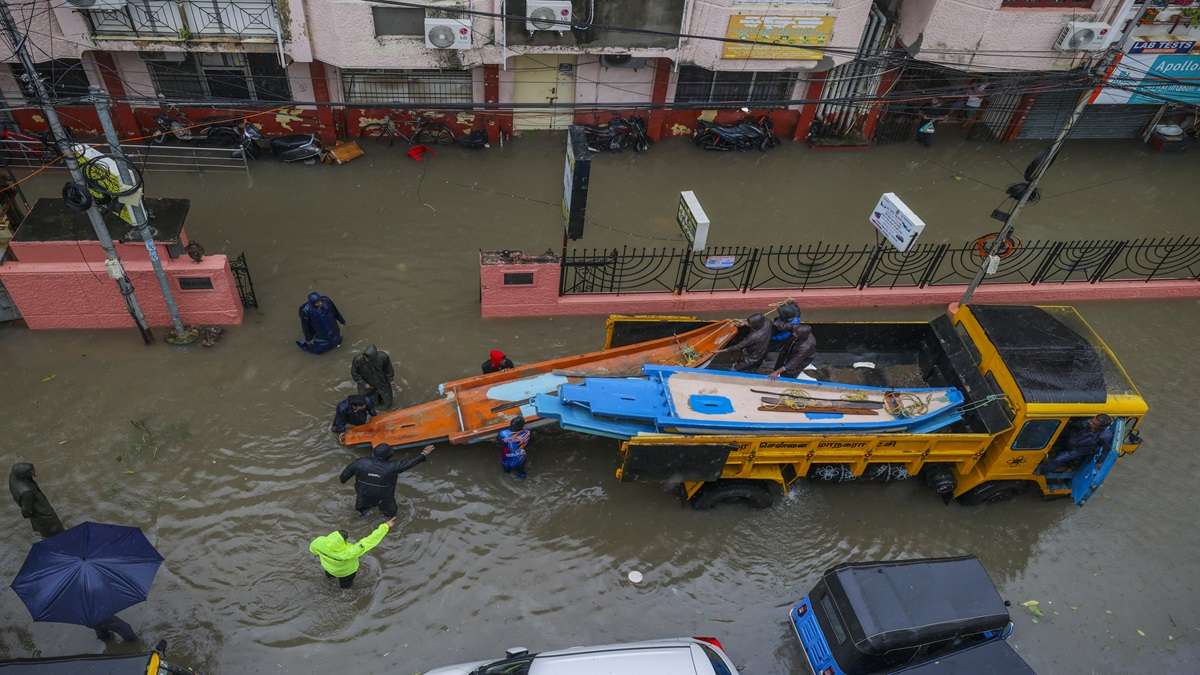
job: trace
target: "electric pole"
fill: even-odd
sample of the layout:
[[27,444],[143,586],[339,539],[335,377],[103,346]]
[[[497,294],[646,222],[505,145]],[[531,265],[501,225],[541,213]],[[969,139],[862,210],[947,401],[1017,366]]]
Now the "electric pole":
[[[24,42],[27,36],[20,35],[7,3],[0,0],[0,21],[12,44],[14,52],[20,61],[36,95],[38,105],[42,108],[56,144],[73,180],[84,192],[88,192],[86,179],[76,160],[72,146],[68,140],[45,86],[38,75],[33,61]],[[134,289],[117,255],[113,241],[99,209],[93,202],[86,210],[91,225],[106,256],[105,264],[107,275],[115,280],[129,312],[140,332],[145,345],[152,343],[154,338],[135,296]]]
[[[157,278],[172,322],[173,332],[166,340],[174,344],[181,344],[195,341],[196,337],[185,330],[156,246],[143,202],[143,190],[140,184],[135,193],[126,197],[117,197],[125,208],[131,223],[143,242],[153,269]],[[125,185],[133,185],[137,180],[130,168],[130,163],[120,146],[119,138],[110,113],[110,106],[107,94],[94,86],[91,91],[93,102],[110,148],[111,155],[117,159],[113,162],[117,167],[119,181]]]
[[[1043,159],[1038,165],[1013,209],[1008,215],[1001,230],[989,245],[984,259],[974,278],[968,286],[959,302],[960,306],[969,303],[974,293],[989,273],[990,262],[1011,235],[1019,212],[1028,202],[1078,120],[1089,104],[1095,87],[1090,87],[1081,93],[1074,109]],[[1112,48],[1095,70],[1105,72],[1123,52],[1139,22],[1152,3],[1147,0],[1135,16],[1120,40]],[[1103,86],[1106,76],[1099,86]]]

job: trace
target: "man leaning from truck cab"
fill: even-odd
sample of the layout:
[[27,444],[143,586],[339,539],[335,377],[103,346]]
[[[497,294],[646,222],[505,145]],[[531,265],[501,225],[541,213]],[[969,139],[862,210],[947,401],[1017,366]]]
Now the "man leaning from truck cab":
[[1112,420],[1107,414],[1099,414],[1085,421],[1076,421],[1069,424],[1067,447],[1050,458],[1045,469],[1052,472],[1061,470],[1080,460],[1092,457],[1101,449],[1111,445],[1113,438]]

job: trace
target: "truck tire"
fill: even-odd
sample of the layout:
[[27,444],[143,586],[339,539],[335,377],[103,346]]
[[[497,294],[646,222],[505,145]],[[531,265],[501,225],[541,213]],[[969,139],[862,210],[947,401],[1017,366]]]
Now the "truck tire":
[[719,480],[713,483],[706,484],[690,502],[693,508],[697,510],[709,510],[720,504],[733,503],[744,503],[755,509],[764,509],[770,507],[775,502],[775,496],[769,486],[762,481],[740,480]]
[[977,486],[957,498],[958,502],[965,506],[971,506],[983,504],[993,504],[1008,501],[1024,491],[1026,484],[1021,481],[990,481]]

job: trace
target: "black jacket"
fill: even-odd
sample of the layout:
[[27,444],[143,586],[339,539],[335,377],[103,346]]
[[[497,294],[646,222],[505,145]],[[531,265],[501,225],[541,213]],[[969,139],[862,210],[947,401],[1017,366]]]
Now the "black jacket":
[[377,414],[374,404],[368,397],[363,397],[366,401],[366,410],[360,414],[353,411],[351,407],[349,398],[343,400],[337,405],[334,418],[331,427],[331,431],[338,433],[344,432],[348,426],[355,426],[365,424],[374,416]]
[[28,463],[17,463],[11,468],[9,482],[10,492],[16,504],[20,506],[22,515],[25,519],[53,518],[57,521],[57,515],[46,497],[33,478],[33,465]]
[[500,363],[498,367],[493,365],[490,359],[484,361],[481,365],[481,370],[483,374],[488,374],[514,368],[514,364],[509,358],[505,357]]
[[381,445],[374,448],[372,456],[359,458],[347,465],[340,475],[340,480],[343,484],[352,478],[356,478],[356,485],[360,490],[364,487],[378,489],[394,489],[399,474],[424,461],[426,457],[423,453],[404,460],[390,461],[393,453],[392,448],[386,445]]
[[794,376],[811,363],[816,353],[816,341],[811,328],[806,324],[799,324],[798,334],[793,336],[783,347],[776,362],[776,369],[781,369],[790,376]]
[[756,366],[764,360],[769,350],[770,344],[774,331],[773,325],[762,317],[755,317],[756,321],[749,323],[744,335],[740,340],[724,349],[729,351],[740,350],[741,357],[733,369],[740,370],[739,365],[747,365]]

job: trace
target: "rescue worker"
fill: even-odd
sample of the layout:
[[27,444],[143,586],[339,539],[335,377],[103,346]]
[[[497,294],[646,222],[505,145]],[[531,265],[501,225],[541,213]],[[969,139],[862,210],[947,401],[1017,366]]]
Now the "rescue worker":
[[800,323],[791,326],[791,338],[786,342],[778,355],[774,370],[769,377],[774,380],[779,377],[795,378],[812,362],[816,352],[816,341],[810,326]]
[[334,418],[330,430],[339,435],[339,441],[349,425],[354,426],[365,424],[378,413],[369,398],[361,395],[351,395],[337,405]]
[[511,369],[515,367],[512,361],[500,350],[491,350],[489,353],[489,359],[481,364],[482,374],[487,374],[504,370]]
[[314,291],[308,295],[307,302],[299,307],[299,317],[304,337],[304,341],[297,341],[297,345],[302,349],[313,354],[320,354],[341,346],[342,338],[338,324],[345,325],[346,321],[330,298]]
[[359,559],[367,552],[379,544],[387,533],[396,525],[393,517],[377,527],[372,533],[356,542],[352,543],[348,540],[349,534],[344,530],[337,530],[327,535],[315,538],[310,543],[309,552],[318,557],[326,577],[338,580],[340,588],[345,589],[351,588],[359,567]]
[[379,407],[390,408],[393,403],[393,389],[392,385],[395,375],[390,355],[377,349],[376,345],[371,344],[360,354],[354,357],[351,368],[351,375],[358,388],[358,393],[369,398]]
[[526,448],[531,436],[530,431],[525,429],[525,419],[519,415],[512,420],[507,428],[499,432],[497,438],[502,447],[502,467],[505,473],[513,473],[517,479],[524,480],[527,476],[525,468],[527,459]]
[[10,470],[9,483],[10,492],[16,504],[20,507],[22,516],[30,521],[32,529],[43,537],[50,537],[62,532],[64,527],[57,514],[36,482],[36,471],[31,463],[15,463]]
[[374,447],[372,457],[361,457],[348,464],[340,475],[340,482],[344,484],[352,477],[356,479],[356,509],[362,517],[372,508],[379,506],[381,513],[390,518],[395,516],[398,508],[395,497],[395,490],[399,474],[424,461],[434,450],[434,445],[426,445],[419,454],[406,460],[390,461],[394,451],[389,444],[381,444]]
[[791,336],[791,327],[801,323],[801,315],[800,310],[793,300],[789,299],[782,304],[777,309],[777,317],[772,320],[772,325],[775,332],[772,337],[772,341],[776,343],[782,343],[787,341]]
[[132,643],[138,641],[138,636],[129,624],[114,614],[114,615],[92,626],[98,639],[104,642],[108,642],[114,639],[114,634],[120,637],[123,643]]
[[1102,448],[1110,447],[1113,440],[1112,418],[1105,414],[1099,414],[1087,420],[1073,422],[1068,429],[1067,447],[1053,455],[1047,462],[1045,471],[1054,472],[1062,470],[1079,461],[1092,457]]
[[735,351],[740,351],[740,358],[732,365],[732,370],[742,372],[755,372],[766,358],[775,329],[763,314],[754,314],[747,318],[746,323],[748,330],[739,341],[718,351],[718,353],[725,353]]

